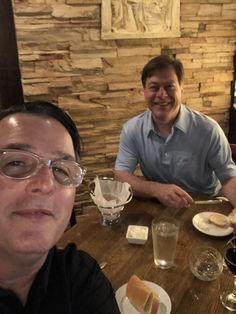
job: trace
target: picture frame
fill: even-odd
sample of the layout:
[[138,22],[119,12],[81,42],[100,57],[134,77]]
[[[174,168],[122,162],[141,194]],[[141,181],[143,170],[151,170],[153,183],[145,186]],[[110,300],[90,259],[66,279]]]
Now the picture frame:
[[137,38],[149,38],[180,37],[180,0],[102,0],[102,22],[101,37],[105,40],[114,39]]

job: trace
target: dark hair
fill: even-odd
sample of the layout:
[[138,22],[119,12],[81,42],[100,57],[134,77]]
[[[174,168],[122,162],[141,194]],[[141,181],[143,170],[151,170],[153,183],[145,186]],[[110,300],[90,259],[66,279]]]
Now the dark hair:
[[74,149],[77,160],[80,155],[80,137],[77,129],[75,124],[68,114],[64,110],[52,103],[45,101],[34,101],[30,102],[26,102],[20,106],[12,106],[7,109],[0,112],[0,120],[1,120],[10,115],[18,113],[30,114],[36,116],[53,118],[62,124],[66,128],[72,139]]
[[142,81],[143,87],[145,87],[147,78],[151,77],[156,71],[166,69],[170,67],[172,67],[177,75],[178,81],[181,84],[183,80],[184,74],[184,69],[182,63],[178,60],[168,55],[160,55],[156,57],[155,57],[148,62],[144,67],[142,73],[141,79]]

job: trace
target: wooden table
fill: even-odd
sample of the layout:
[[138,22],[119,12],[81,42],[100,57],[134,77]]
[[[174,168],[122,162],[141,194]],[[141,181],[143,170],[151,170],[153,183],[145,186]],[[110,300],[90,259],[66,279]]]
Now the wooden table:
[[[79,248],[84,250],[91,254],[98,262],[106,261],[107,265],[103,271],[110,280],[115,290],[128,281],[132,274],[136,274],[142,279],[154,282],[164,288],[170,296],[172,304],[172,309],[171,313],[187,314],[222,313],[230,313],[221,305],[219,296],[223,288],[232,284],[233,278],[225,271],[218,279],[209,282],[201,281],[193,276],[189,268],[189,256],[192,249],[198,245],[207,244],[216,248],[222,253],[225,245],[230,236],[222,237],[213,237],[202,233],[196,230],[192,224],[192,218],[196,213],[204,211],[215,211],[227,214],[231,211],[231,206],[227,201],[220,204],[204,205],[193,205],[187,209],[183,209],[175,210],[166,208],[155,201],[140,199],[133,199],[130,203],[126,205],[122,214],[120,223],[111,227],[105,227],[100,224],[100,214],[95,206],[88,214],[78,215],[78,220],[76,225],[67,231],[57,245],[63,247],[69,242],[75,242]],[[133,224],[151,226],[151,222],[154,217],[163,215],[165,213],[171,215],[178,219],[181,223],[180,231],[175,260],[175,267],[165,270],[155,267],[153,260],[152,239],[150,228],[148,242],[143,246],[129,244],[126,239],[126,232],[129,224]]]

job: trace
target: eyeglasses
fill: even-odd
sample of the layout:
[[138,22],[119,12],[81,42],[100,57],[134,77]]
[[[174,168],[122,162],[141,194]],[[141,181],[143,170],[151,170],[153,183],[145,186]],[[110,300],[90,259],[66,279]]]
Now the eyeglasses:
[[77,162],[69,160],[60,159],[54,160],[49,160],[42,158],[36,154],[15,149],[5,149],[0,151],[0,174],[8,178],[15,179],[27,179],[35,175],[40,168],[44,165],[47,165],[52,171],[54,178],[56,182],[65,187],[74,188],[80,185],[86,172],[86,169],[80,166]]

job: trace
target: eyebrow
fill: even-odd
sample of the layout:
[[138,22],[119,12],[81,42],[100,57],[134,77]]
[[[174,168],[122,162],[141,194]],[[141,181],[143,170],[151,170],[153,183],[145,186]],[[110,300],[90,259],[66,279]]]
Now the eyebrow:
[[[21,150],[28,151],[32,153],[35,153],[33,152],[32,151],[33,147],[31,145],[23,143],[11,143],[2,148],[3,149],[16,149]],[[60,151],[55,151],[55,154],[59,156],[61,159],[70,160],[76,160],[74,159],[76,158],[71,155],[59,150]]]
[[153,85],[151,84],[158,85],[162,85],[166,84],[175,83],[175,81],[173,80],[167,80],[169,81],[157,82],[155,81],[151,81],[147,84],[149,85]]
[[56,151],[55,153],[60,156],[60,158],[67,160],[73,160],[73,161],[77,158],[75,157],[74,157],[71,155],[61,151]]
[[30,145],[21,143],[12,143],[7,145],[3,148],[8,149],[20,149],[24,150],[24,149],[26,150],[32,148]]

